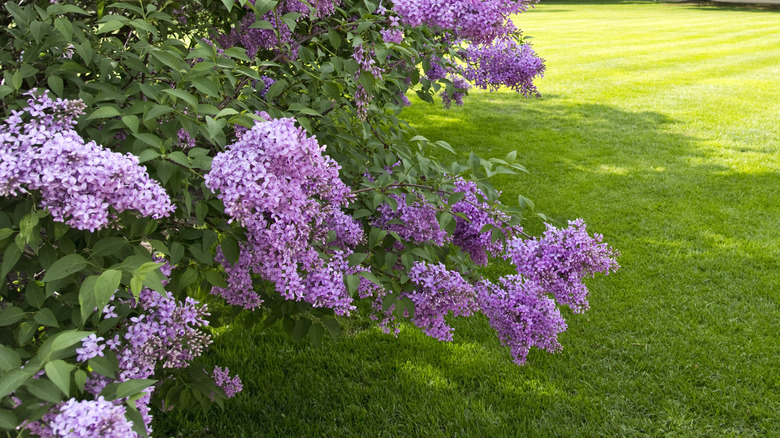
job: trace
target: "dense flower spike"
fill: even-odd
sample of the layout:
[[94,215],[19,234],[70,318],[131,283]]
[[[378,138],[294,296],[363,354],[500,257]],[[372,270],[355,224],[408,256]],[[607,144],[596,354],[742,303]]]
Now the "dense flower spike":
[[[453,85],[456,89],[450,97],[446,90],[441,92],[440,95],[442,99],[442,102],[445,108],[450,108],[453,101],[459,106],[463,106],[463,99],[466,93],[472,86],[463,78],[450,75],[449,79],[451,80]],[[461,89],[465,91],[457,91],[457,89]]]
[[[493,241],[492,236],[492,229],[500,230],[504,237],[510,237],[522,230],[518,227],[505,227],[504,222],[508,219],[506,215],[478,198],[479,191],[475,182],[456,179],[454,191],[466,194],[463,198],[452,206],[453,212],[464,214],[469,220],[465,220],[459,216],[455,215],[456,225],[452,238],[453,242],[470,255],[473,262],[479,265],[486,265],[488,260],[487,253],[497,256],[503,255],[504,245],[500,239]],[[482,231],[487,224],[491,229]]]
[[[313,305],[333,308],[338,314],[346,314],[353,309],[350,297],[338,276],[344,274],[342,256],[337,253],[327,262],[320,257],[316,247],[327,247],[328,230],[333,229],[339,241],[334,244],[345,249],[362,238],[362,233],[352,219],[339,210],[350,200],[350,191],[338,177],[339,166],[329,157],[322,155],[323,150],[314,137],[308,137],[303,129],[295,127],[294,119],[277,119],[257,123],[225,151],[217,155],[212,162],[212,169],[206,176],[206,184],[224,203],[226,213],[246,228],[249,243],[243,247],[239,266],[232,268],[242,279],[228,281],[236,284],[247,285],[249,268],[256,274],[275,283],[277,291],[285,298],[306,301]],[[232,297],[240,292],[234,291]]]
[[468,65],[463,72],[463,76],[481,89],[497,90],[501,86],[507,86],[514,90],[527,96],[539,96],[538,91],[533,83],[533,78],[543,76],[545,68],[543,60],[537,56],[533,49],[528,44],[521,44],[514,40],[508,39],[501,39],[489,44],[473,45],[466,48],[466,58]]
[[458,272],[447,270],[443,264],[429,264],[422,262],[415,262],[409,273],[409,278],[418,287],[414,292],[402,294],[411,299],[415,306],[415,311],[412,322],[419,327],[429,336],[444,341],[451,341],[453,328],[446,323],[444,317],[451,312],[453,316],[470,316],[476,308],[475,289]]
[[35,423],[27,427],[31,433],[43,438],[67,437],[72,438],[132,438],[138,436],[132,429],[132,423],[125,418],[125,407],[114,402],[106,401],[103,397],[99,397],[95,400],[88,400],[78,401],[72,398],[45,416],[42,423]]
[[451,31],[459,38],[468,39],[476,43],[488,42],[515,31],[509,16],[525,11],[532,2],[528,1],[484,0],[395,0],[393,4],[393,11],[400,15],[403,23],[412,26],[418,26],[425,25]]
[[231,398],[243,390],[243,385],[241,379],[236,375],[231,378],[229,374],[229,370],[226,366],[225,368],[215,367],[212,376],[215,383],[225,391],[227,398]]
[[389,195],[398,203],[395,211],[387,204],[380,205],[377,209],[377,216],[374,220],[373,225],[389,231],[394,231],[403,239],[417,243],[431,243],[441,247],[449,239],[446,232],[440,228],[436,215],[435,207],[423,199],[418,198],[409,206],[406,202],[407,196],[415,196],[409,193],[402,195]]
[[[114,216],[113,211],[137,210],[141,215],[157,218],[168,216],[174,209],[170,199],[163,188],[147,174],[136,156],[130,154],[124,155],[107,150],[93,142],[86,143],[72,128],[76,117],[84,111],[81,101],[52,100],[45,91],[40,97],[33,89],[24,112],[16,112],[7,120],[0,133],[0,196],[11,196],[39,189],[41,196],[40,206],[48,210],[56,221],[63,222],[76,228],[92,231],[106,227]],[[33,118],[25,123],[21,117],[26,113]]]
[[554,353],[562,349],[556,336],[566,330],[566,325],[554,301],[544,295],[544,291],[537,283],[524,279],[518,275],[501,277],[498,285],[485,281],[477,286],[478,303],[481,311],[489,318],[491,326],[495,329],[502,344],[509,347],[515,363],[519,365],[524,364],[530,348],[535,347]]
[[[135,305],[140,314],[131,318],[122,328],[124,333],[123,337],[116,335],[104,344],[116,355],[119,365],[118,383],[133,379],[144,379],[152,377],[158,368],[186,368],[194,358],[198,357],[211,342],[210,336],[199,329],[209,324],[205,318],[209,315],[206,307],[188,296],[183,303],[176,301],[170,293],[163,295],[149,289],[143,289]],[[147,431],[151,432],[151,418],[149,405],[154,386],[146,389],[147,394],[134,402],[143,417]],[[87,381],[86,390],[96,396],[113,380],[93,372]],[[92,342],[87,338],[84,343]]]
[[548,224],[543,237],[525,240],[515,239],[507,244],[507,253],[521,275],[538,284],[547,293],[552,294],[557,303],[569,306],[576,313],[581,313],[588,309],[588,289],[583,282],[584,278],[593,277],[598,271],[606,274],[619,268],[616,259],[618,252],[602,242],[603,235],[595,234],[592,238],[587,234],[584,220],[569,221],[569,228],[558,229]]

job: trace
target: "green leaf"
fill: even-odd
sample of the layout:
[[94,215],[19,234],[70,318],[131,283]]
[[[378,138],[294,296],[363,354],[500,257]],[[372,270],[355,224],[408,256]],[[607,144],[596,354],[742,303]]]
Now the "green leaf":
[[62,78],[58,76],[52,75],[47,76],[47,83],[52,91],[58,96],[63,97],[63,87],[64,87]]
[[0,311],[0,326],[5,326],[13,324],[19,321],[24,318],[25,312],[21,308],[17,307],[8,307]]
[[35,321],[42,325],[50,327],[59,327],[59,322],[54,314],[50,308],[44,308],[39,311],[35,313],[34,318]]
[[349,261],[349,266],[352,267],[359,265],[364,261],[365,261],[369,254],[367,253],[353,253],[347,257],[348,263]]
[[229,13],[231,10],[235,3],[235,0],[222,0],[222,2]]
[[196,108],[198,105],[198,101],[196,97],[190,93],[180,89],[163,89],[162,91],[167,94],[174,96],[185,101],[189,105],[193,108]]
[[94,332],[71,330],[68,330],[58,333],[47,339],[39,349],[37,357],[44,363],[54,360],[59,359],[59,355],[66,349],[77,343],[81,342],[85,338],[94,333]]
[[0,345],[0,370],[4,371],[8,371],[12,369],[19,368],[21,365],[21,361],[20,357],[16,351],[4,345]]
[[292,334],[293,339],[298,342],[302,340],[306,335],[311,325],[311,321],[307,318],[300,318],[295,321],[295,325]]
[[87,318],[94,312],[97,307],[97,303],[95,297],[95,285],[99,276],[94,275],[86,278],[81,284],[79,294],[79,303],[81,311],[81,315],[82,321],[86,322]]
[[107,118],[120,116],[121,114],[117,108],[110,106],[102,106],[90,114],[86,119],[89,120]]
[[[107,33],[117,30],[124,26],[127,20],[125,17],[120,17],[125,19],[124,20],[112,19],[102,24],[96,33],[98,34]],[[117,16],[111,15],[103,18],[112,18]]]
[[163,148],[163,143],[161,139],[156,135],[149,133],[133,133],[134,137],[151,146],[161,149]]
[[27,367],[14,369],[0,378],[0,399],[15,391],[23,384],[34,376],[38,371],[37,367],[28,366]]
[[144,122],[148,122],[150,120],[156,120],[166,114],[170,113],[174,109],[166,105],[156,105],[149,110],[144,117]]
[[100,312],[106,306],[118,288],[123,274],[119,271],[114,269],[109,269],[102,273],[97,279],[94,287],[95,305]]
[[383,286],[382,282],[371,272],[367,271],[362,271],[358,273],[358,275],[366,279],[379,286]]
[[134,134],[138,132],[139,124],[139,119],[137,116],[133,115],[127,115],[122,117],[122,121],[130,130]]
[[360,277],[356,275],[345,275],[344,279],[347,287],[348,292],[353,295],[357,292],[359,285],[360,281]]
[[220,244],[221,251],[229,263],[234,264],[238,260],[240,253],[238,242],[235,238],[229,236],[224,238]]
[[18,246],[14,244],[10,244],[4,252],[3,257],[2,267],[0,271],[0,279],[4,280],[6,276],[14,267],[20,258],[22,253]]
[[219,85],[214,81],[210,79],[205,77],[192,79],[192,83],[195,88],[202,93],[210,97],[216,98],[221,95]]
[[5,409],[0,409],[0,429],[8,431],[15,429],[19,423],[19,421],[16,417],[13,412]]
[[118,237],[106,237],[96,242],[92,248],[90,258],[94,257],[111,255],[115,255],[121,248],[127,244],[127,241],[125,239]]
[[53,403],[58,403],[63,400],[62,394],[57,386],[47,379],[42,379],[32,379],[25,384],[25,389],[38,398]]
[[75,367],[71,364],[67,363],[62,360],[56,360],[46,364],[44,368],[47,376],[51,382],[55,384],[66,396],[70,396],[70,379],[71,373]]
[[214,269],[208,269],[203,272],[204,276],[208,282],[214,286],[227,289],[228,285],[223,276],[218,270]]
[[55,262],[52,265],[47,271],[42,281],[47,282],[64,278],[83,269],[88,265],[86,261],[80,254],[69,254],[59,259]]
[[116,398],[123,398],[138,394],[145,389],[150,386],[157,382],[157,380],[149,379],[132,379],[119,384],[116,390]]
[[116,374],[119,370],[119,366],[118,361],[113,355],[103,357],[99,356],[89,359],[88,363],[91,368],[96,372],[104,376],[112,379],[116,378]]

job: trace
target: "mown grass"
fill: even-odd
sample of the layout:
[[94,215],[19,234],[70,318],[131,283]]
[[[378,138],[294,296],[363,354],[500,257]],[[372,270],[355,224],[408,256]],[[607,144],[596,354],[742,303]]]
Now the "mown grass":
[[[548,73],[538,84],[544,98],[530,101],[509,92],[473,92],[463,108],[443,109],[416,101],[404,116],[427,137],[449,141],[464,157],[473,150],[484,156],[502,156],[516,148],[530,175],[496,180],[508,203],[523,193],[559,225],[579,216],[622,252],[620,272],[590,281],[592,310],[584,315],[568,315],[569,329],[561,338],[565,351],[559,355],[532,353],[525,368],[513,365],[484,318],[455,321],[456,341],[441,344],[408,327],[395,339],[370,328],[352,327],[352,334],[318,348],[294,343],[278,332],[232,327],[219,334],[208,358],[242,374],[245,391],[222,412],[157,414],[156,436],[417,436],[780,436],[780,91],[780,11],[642,2],[581,3],[547,1],[517,19],[547,63]],[[527,227],[538,233],[542,223],[533,220]]]

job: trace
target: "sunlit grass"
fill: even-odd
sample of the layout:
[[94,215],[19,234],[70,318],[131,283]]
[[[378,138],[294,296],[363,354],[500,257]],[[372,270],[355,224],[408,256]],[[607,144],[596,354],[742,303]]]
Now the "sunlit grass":
[[[530,101],[509,92],[472,92],[463,108],[444,109],[417,101],[403,114],[424,136],[452,143],[462,159],[472,150],[483,156],[502,156],[515,148],[531,175],[496,180],[508,203],[523,193],[559,225],[579,216],[621,252],[622,271],[590,282],[592,310],[584,315],[566,314],[570,329],[560,338],[566,350],[558,355],[532,352],[525,368],[514,365],[483,317],[455,321],[456,335],[453,344],[439,343],[406,326],[397,340],[359,320],[346,337],[318,348],[294,343],[277,331],[231,327],[218,336],[208,359],[230,367],[244,378],[245,394],[229,402],[225,412],[168,414],[155,423],[158,436],[346,436],[353,437],[524,436],[780,436],[780,336],[780,40],[780,11],[642,2],[587,3],[546,1],[516,20],[548,63],[548,73],[538,84],[544,98]],[[539,233],[541,221],[530,221],[526,228]]]

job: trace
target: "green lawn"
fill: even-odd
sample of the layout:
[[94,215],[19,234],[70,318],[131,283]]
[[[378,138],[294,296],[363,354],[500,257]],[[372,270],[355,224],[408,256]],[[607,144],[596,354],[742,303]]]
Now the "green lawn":
[[[511,203],[521,192],[559,224],[579,216],[622,253],[620,272],[590,281],[592,310],[583,315],[566,314],[570,328],[561,338],[565,350],[556,356],[533,351],[525,367],[514,366],[484,318],[455,321],[455,342],[439,343],[406,326],[397,340],[357,321],[350,335],[319,348],[294,343],[275,330],[231,328],[219,333],[208,357],[242,375],[245,392],[229,402],[224,412],[157,415],[156,436],[334,436],[338,437],[537,436],[780,436],[780,79],[780,11],[642,2],[545,2],[516,20],[547,62],[548,74],[537,83],[544,98],[530,101],[509,92],[473,92],[466,100],[466,107],[446,110],[417,101],[404,115],[425,136],[450,142],[465,157],[471,149],[483,156],[502,156],[515,148],[531,175],[494,181]],[[526,228],[538,233],[542,224],[531,221]]]

